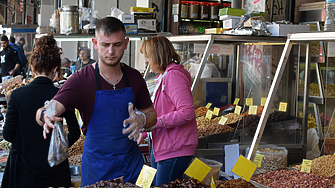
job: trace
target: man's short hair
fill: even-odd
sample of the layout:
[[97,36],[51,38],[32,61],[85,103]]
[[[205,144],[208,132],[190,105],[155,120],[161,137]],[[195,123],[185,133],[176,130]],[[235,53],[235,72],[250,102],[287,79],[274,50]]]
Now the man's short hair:
[[68,58],[64,57],[61,61],[63,65],[64,64],[67,63],[71,63],[71,62]]
[[15,39],[12,35],[10,38],[10,42],[13,43],[15,43]]
[[123,22],[121,22],[118,18],[112,17],[105,17],[101,19],[96,23],[96,27],[95,31],[96,33],[102,31],[105,35],[109,35],[109,34],[121,31],[124,33],[126,33],[125,28]]
[[18,42],[19,41],[25,41],[25,39],[26,38],[23,37],[19,38]]
[[2,35],[1,37],[1,41],[8,41],[8,37],[6,35]]

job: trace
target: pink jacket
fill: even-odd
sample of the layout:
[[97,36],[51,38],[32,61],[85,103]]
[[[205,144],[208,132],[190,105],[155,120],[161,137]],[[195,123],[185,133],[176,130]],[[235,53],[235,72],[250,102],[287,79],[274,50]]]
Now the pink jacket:
[[154,107],[157,113],[157,128],[152,131],[152,141],[153,149],[156,161],[159,161],[177,157],[194,155],[198,142],[198,137],[197,124],[195,115],[195,111],[193,103],[193,98],[191,90],[191,75],[184,69],[183,65],[172,63],[166,69],[167,73],[156,93],[154,103]]

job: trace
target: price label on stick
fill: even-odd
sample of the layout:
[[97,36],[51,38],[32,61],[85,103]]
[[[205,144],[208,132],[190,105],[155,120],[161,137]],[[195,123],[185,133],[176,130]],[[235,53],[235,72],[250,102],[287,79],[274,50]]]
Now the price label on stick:
[[136,185],[144,188],[150,188],[152,182],[154,178],[155,174],[157,170],[153,168],[146,165],[143,165],[142,169],[138,178],[136,182]]
[[261,106],[265,106],[265,105],[267,98],[261,98]]
[[311,163],[312,165],[312,160],[303,159],[303,162],[301,168],[301,172],[303,172],[310,173]]
[[240,156],[237,161],[234,167],[233,166],[232,172],[239,176],[243,178],[244,180],[249,181],[257,166],[257,165],[250,161],[246,158],[241,155]]
[[210,167],[197,158],[195,158],[195,159],[191,164],[186,170],[184,173],[190,177],[192,177],[200,181],[202,181],[209,172],[211,169],[211,167]]
[[216,107],[215,107],[213,112],[213,116],[214,115],[218,116],[219,114],[220,109]]
[[227,118],[223,116],[220,118],[219,124],[224,125],[228,119],[229,118]]
[[213,176],[211,178],[211,188],[216,188],[215,182]]
[[238,105],[240,99],[239,98],[235,98],[233,105],[234,103],[234,105]]
[[206,106],[207,110],[208,109],[211,107],[212,103],[208,103]]
[[247,113],[255,115],[257,114],[257,105],[251,105],[253,106],[249,106],[249,112]]
[[279,109],[279,111],[286,112],[287,107],[287,103],[280,102]]
[[207,119],[211,120],[213,113],[213,111],[209,110],[207,110],[206,117]]
[[254,163],[258,166],[256,167],[261,167],[261,166],[263,155],[256,153],[254,160]]
[[236,105],[234,113],[238,115],[240,115],[241,110],[241,106]]
[[246,98],[246,105],[249,106],[253,105],[253,98]]

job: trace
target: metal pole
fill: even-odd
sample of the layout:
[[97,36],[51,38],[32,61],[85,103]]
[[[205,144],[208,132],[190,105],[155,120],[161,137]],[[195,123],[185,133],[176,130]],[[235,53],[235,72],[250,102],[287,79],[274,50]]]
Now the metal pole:
[[4,12],[4,24],[7,24],[7,0],[5,1]]
[[26,0],[22,0],[23,11],[22,12],[22,25],[25,25],[26,23],[25,19],[26,21]]
[[308,113],[309,97],[309,93],[310,75],[310,66],[311,58],[310,53],[311,47],[310,42],[306,44],[306,55],[305,74],[305,78],[304,97],[303,101],[304,101],[303,113],[303,117],[302,128],[303,129],[302,142],[303,155],[304,157],[306,156],[307,148],[307,133],[308,117]]
[[214,40],[213,36],[211,34],[210,40],[208,42],[204,52],[203,58],[201,60],[199,67],[199,69],[198,69],[195,77],[191,87],[192,95],[194,96],[196,88],[200,80],[203,70],[208,58],[211,48],[213,44]]
[[270,109],[272,106],[275,96],[274,96],[277,91],[288,59],[293,43],[293,42],[288,39],[286,42],[284,49],[277,68],[276,73],[271,85],[266,102],[255,133],[250,149],[248,155],[248,160],[253,161],[264,130],[268,117],[270,113]]

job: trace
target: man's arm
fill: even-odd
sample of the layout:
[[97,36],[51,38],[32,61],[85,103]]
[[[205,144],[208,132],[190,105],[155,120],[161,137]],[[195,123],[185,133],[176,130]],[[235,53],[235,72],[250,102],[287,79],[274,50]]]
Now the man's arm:
[[18,56],[18,51],[17,51],[13,49],[14,50],[12,54],[13,57],[12,57],[15,64],[15,65],[14,69],[8,72],[10,76],[11,75],[14,75],[15,73],[20,67],[21,62]]
[[62,118],[58,117],[60,115],[65,111],[65,107],[60,102],[53,100],[50,101],[56,101],[55,105],[56,103],[55,109],[56,113],[54,116],[50,117],[49,118],[45,112],[42,113],[43,110],[45,110],[45,107],[42,107],[37,110],[36,115],[36,121],[41,127],[42,125],[44,129],[43,134],[43,135],[46,140],[46,134],[50,133],[49,132],[49,129],[53,128],[54,130],[55,126],[53,124],[54,121],[62,121]]
[[155,125],[157,121],[157,114],[153,106],[151,104],[151,106],[145,109],[138,110],[142,112],[146,115],[146,125],[145,123],[144,128],[149,128]]

